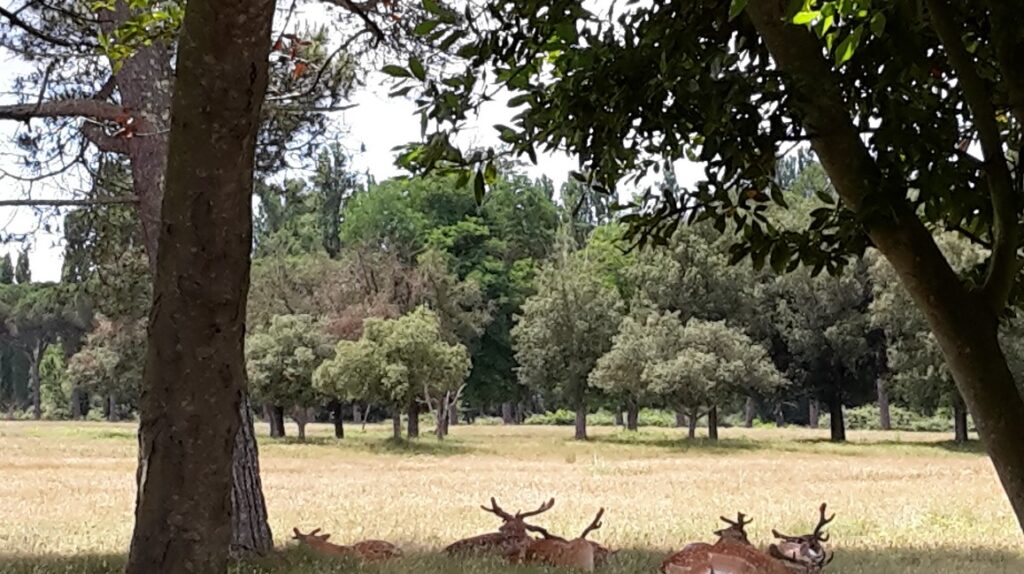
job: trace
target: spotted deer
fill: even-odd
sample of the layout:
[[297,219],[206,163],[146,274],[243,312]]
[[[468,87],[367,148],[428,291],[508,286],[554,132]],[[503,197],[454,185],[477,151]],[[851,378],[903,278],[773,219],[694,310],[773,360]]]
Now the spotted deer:
[[767,552],[759,550],[748,541],[744,527],[749,523],[741,513],[737,522],[722,518],[731,526],[716,532],[720,539],[713,544],[697,543],[688,545],[682,550],[666,558],[661,565],[661,572],[665,574],[819,574],[832,559],[832,554],[826,552],[822,545],[829,538],[820,531],[835,517],[825,519],[825,504],[821,508],[821,519],[812,534],[798,537],[789,537],[773,531],[774,535],[784,542],[777,544],[771,544]]
[[293,539],[298,540],[300,544],[306,546],[316,553],[324,556],[335,557],[349,557],[365,562],[372,562],[385,560],[403,555],[401,550],[391,543],[378,540],[371,540],[361,541],[349,546],[339,545],[327,542],[331,534],[319,534],[320,527],[307,534],[301,533],[297,528],[293,528]]
[[520,556],[533,539],[528,533],[528,528],[525,519],[541,514],[551,509],[555,502],[553,498],[543,504],[535,510],[527,512],[518,512],[514,515],[503,510],[492,496],[491,501],[491,507],[480,506],[482,509],[495,515],[502,519],[503,523],[497,532],[487,533],[457,541],[444,549],[445,553],[449,555],[495,555],[508,558]]
[[601,528],[604,509],[601,508],[592,522],[586,527],[578,538],[570,540],[551,534],[544,528],[527,525],[528,530],[541,534],[544,538],[532,542],[527,546],[523,555],[523,561],[529,563],[539,563],[552,566],[576,568],[585,572],[592,572],[595,568],[604,565],[613,553],[603,546],[595,542],[586,540],[587,535],[593,531]]

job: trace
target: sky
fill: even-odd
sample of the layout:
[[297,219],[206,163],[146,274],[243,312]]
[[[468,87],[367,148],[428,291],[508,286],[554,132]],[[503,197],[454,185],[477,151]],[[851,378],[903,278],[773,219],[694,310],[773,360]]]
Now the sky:
[[[388,77],[374,72],[365,79],[365,86],[353,94],[354,108],[330,114],[333,124],[341,132],[340,141],[353,156],[353,164],[357,171],[370,173],[378,181],[401,174],[400,170],[394,166],[394,147],[420,139],[419,120],[412,101],[388,98]],[[5,234],[32,232],[28,245],[33,279],[37,281],[59,281],[62,257],[60,218],[49,220],[51,232],[40,227],[40,216],[31,209],[0,206],[0,230]],[[496,145],[499,141],[492,125],[507,122],[513,113],[502,103],[497,102],[483,108],[478,116],[460,136],[460,143],[467,145]],[[526,172],[535,178],[545,174],[559,186],[576,166],[576,160],[563,154],[547,154],[538,156],[538,165],[527,167]],[[0,49],[0,104],[15,103],[10,86],[11,79],[28,68]],[[17,173],[16,154],[10,142],[19,124],[0,120],[0,170]],[[33,187],[32,196],[36,198],[70,197],[84,182],[74,177],[67,177]],[[0,199],[19,199],[25,197],[25,185],[0,173]],[[693,164],[677,166],[681,183],[696,179],[700,170]],[[0,256],[10,252],[13,258],[22,244],[0,244]],[[298,15],[304,20],[317,20],[325,16],[314,8],[306,8],[313,11]]]

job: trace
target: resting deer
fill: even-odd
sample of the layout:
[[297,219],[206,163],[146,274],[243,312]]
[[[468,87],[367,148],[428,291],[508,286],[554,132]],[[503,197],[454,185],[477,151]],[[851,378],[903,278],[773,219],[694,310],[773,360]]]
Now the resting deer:
[[297,528],[293,528],[294,538],[318,554],[334,557],[350,557],[366,562],[379,561],[401,556],[403,552],[394,545],[388,542],[377,540],[370,540],[358,542],[350,546],[337,545],[326,541],[331,534],[319,534],[320,528],[316,529],[307,534],[301,533]]
[[521,555],[524,550],[533,540],[528,533],[525,519],[545,512],[551,509],[555,502],[553,498],[543,504],[535,510],[527,512],[518,512],[514,515],[510,514],[497,505],[496,501],[492,496],[490,508],[481,506],[483,510],[494,514],[501,518],[503,523],[498,532],[488,533],[457,541],[443,550],[447,555],[482,555],[489,554],[504,557],[511,557]]
[[665,574],[819,574],[832,558],[821,546],[827,539],[820,530],[835,517],[825,519],[825,504],[821,508],[821,519],[812,534],[800,537],[786,537],[774,531],[775,536],[783,540],[782,544],[771,544],[767,552],[760,551],[749,543],[744,527],[749,523],[741,513],[737,522],[722,518],[731,526],[716,532],[720,539],[713,545],[701,543],[690,544],[679,552],[670,556],[663,561],[661,571]]
[[590,532],[599,529],[602,525],[601,519],[605,510],[601,508],[592,522],[587,526],[579,537],[573,540],[567,540],[559,536],[553,535],[543,528],[527,525],[528,530],[541,534],[544,538],[532,542],[526,547],[523,558],[526,563],[541,563],[558,567],[571,567],[590,573],[594,568],[604,565],[613,553],[598,543],[585,539]]

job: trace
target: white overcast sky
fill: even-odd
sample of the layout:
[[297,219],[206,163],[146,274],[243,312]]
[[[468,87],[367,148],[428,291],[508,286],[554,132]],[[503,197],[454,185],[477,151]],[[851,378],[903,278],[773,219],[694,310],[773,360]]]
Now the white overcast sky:
[[[355,167],[361,172],[367,171],[379,181],[401,173],[394,165],[393,147],[419,139],[419,121],[412,102],[388,98],[387,80],[380,74],[372,74],[366,81],[367,86],[354,94],[353,100],[358,106],[350,110],[332,114],[332,120],[344,132],[340,138],[344,146],[353,153],[365,148],[363,152],[354,154]],[[28,245],[33,277],[36,281],[56,281],[60,278],[62,250],[59,220],[54,222],[54,231],[48,232],[40,228],[38,215],[30,209],[22,208],[0,207],[0,228],[6,233],[34,232]],[[480,116],[461,137],[464,144],[495,145],[498,141],[492,125],[507,122],[511,113],[503,104],[495,104],[482,110]],[[565,180],[568,172],[576,167],[576,160],[561,154],[539,156],[538,166],[531,166],[527,172],[536,177],[545,174],[559,184]],[[14,103],[10,85],[12,78],[27,67],[0,49],[0,104]],[[10,139],[18,126],[11,121],[0,121],[0,169],[17,173]],[[32,193],[35,198],[67,196],[82,184],[74,178],[63,178],[44,187],[36,186]],[[25,184],[0,175],[0,199],[15,199],[25,197]],[[677,166],[681,182],[692,181],[699,175],[699,168],[691,164]],[[298,16],[307,22],[324,17],[314,8],[306,8],[307,12]],[[6,251],[14,255],[21,245],[0,244],[0,257]],[[7,0],[0,0],[0,5],[8,4]]]

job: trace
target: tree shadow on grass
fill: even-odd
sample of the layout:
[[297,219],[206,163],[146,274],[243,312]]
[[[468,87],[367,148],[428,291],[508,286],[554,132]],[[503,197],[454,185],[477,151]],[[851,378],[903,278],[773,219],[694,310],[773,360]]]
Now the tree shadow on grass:
[[827,438],[798,438],[792,442],[811,445],[833,445],[840,448],[844,446],[885,447],[919,449],[939,449],[951,452],[970,454],[986,454],[983,444],[977,440],[972,440],[966,443],[958,443],[952,440],[942,441],[904,441],[888,439],[884,440],[857,440],[844,443],[836,443]]
[[687,439],[685,435],[675,437],[662,435],[656,436],[625,432],[590,437],[590,442],[608,444],[645,446],[681,452],[693,451],[710,453],[760,450],[774,448],[774,443],[738,438],[727,438],[714,441],[704,438]]
[[[508,565],[498,560],[449,558],[433,552],[409,552],[402,558],[389,562],[361,565],[349,559],[328,559],[315,556],[303,549],[291,547],[266,558],[232,563],[228,574],[340,574],[344,573],[391,574],[531,574],[569,571],[538,567]],[[838,548],[835,561],[825,569],[825,574],[948,574],[964,572],[984,572],[988,574],[1019,574],[1024,571],[1024,554],[976,548],[892,549]],[[103,554],[71,556],[0,556],[0,572],[7,574],[110,574],[122,572],[125,562],[124,555]],[[667,552],[647,549],[624,549],[613,557],[607,566],[600,570],[613,574],[654,574]]]
[[455,441],[450,440],[438,441],[432,435],[417,439],[389,439],[369,438],[358,435],[340,439],[328,436],[307,437],[305,441],[301,441],[294,437],[272,438],[260,437],[260,444],[271,446],[302,447],[307,446],[332,447],[349,451],[358,451],[377,454],[427,455],[436,456],[450,456],[468,453],[471,449]]

